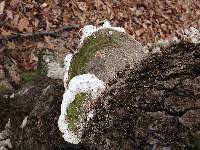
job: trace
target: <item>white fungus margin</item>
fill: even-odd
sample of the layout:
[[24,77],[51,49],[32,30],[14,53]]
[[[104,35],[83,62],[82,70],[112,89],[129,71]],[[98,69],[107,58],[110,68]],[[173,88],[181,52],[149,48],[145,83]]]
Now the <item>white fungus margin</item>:
[[[58,125],[59,129],[63,134],[63,138],[68,142],[73,144],[77,144],[80,142],[81,138],[81,133],[76,134],[71,131],[68,127],[67,116],[67,110],[69,106],[74,100],[76,95],[82,93],[86,93],[90,94],[93,99],[97,98],[105,89],[105,83],[92,74],[84,74],[73,77],[69,82],[68,79],[68,73],[70,65],[73,56],[74,55],[70,54],[65,57],[65,67],[64,82],[65,92],[63,96],[63,100],[61,106],[61,113],[58,120]],[[81,45],[87,37],[91,36],[94,32],[96,32],[101,29],[110,29],[119,32],[125,32],[125,29],[120,27],[112,27],[108,21],[105,21],[103,25],[99,27],[98,28],[92,25],[87,25],[81,29],[82,33],[80,43],[78,47],[82,46]],[[88,115],[87,119],[88,119],[92,118],[93,114],[91,111]]]
[[81,30],[82,32],[82,34],[79,46],[81,45],[86,38],[90,36],[95,32],[96,32],[101,29],[110,29],[120,32],[125,32],[125,29],[121,27],[112,27],[109,22],[110,21],[105,21],[103,25],[99,27],[98,28],[92,25],[88,25],[84,26]]
[[66,90],[67,87],[68,75],[68,74],[70,66],[71,61],[73,57],[73,55],[72,54],[68,54],[68,56],[67,54],[64,60],[65,69],[64,80],[63,78],[64,82],[64,86]]
[[75,76],[75,77],[71,79],[65,92],[63,96],[63,100],[61,106],[61,113],[58,120],[58,124],[59,130],[63,133],[63,137],[65,140],[66,141],[70,143],[77,144],[80,142],[81,135],[82,134],[78,135],[74,133],[68,128],[67,115],[67,110],[71,102],[72,103],[74,100],[76,95],[82,93],[87,93],[91,95],[91,97],[95,99],[96,98],[105,90],[105,83],[97,78],[95,75],[91,74],[83,74],[81,75]]

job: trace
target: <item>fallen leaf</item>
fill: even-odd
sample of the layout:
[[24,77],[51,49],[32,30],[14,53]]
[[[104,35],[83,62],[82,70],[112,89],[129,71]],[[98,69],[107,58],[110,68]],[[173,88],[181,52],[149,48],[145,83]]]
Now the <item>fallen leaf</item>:
[[80,15],[78,17],[80,20],[81,24],[84,24],[86,19],[87,18],[83,15],[84,16]]
[[10,5],[10,6],[14,7],[18,6],[16,5],[21,1],[19,0],[11,0]]
[[39,24],[39,19],[35,18],[34,23],[34,28],[37,29]]
[[5,30],[2,28],[0,31],[1,31],[1,35],[3,36],[7,36],[12,34],[10,32]]
[[4,13],[3,12],[5,7],[5,1],[2,1],[0,4],[0,15]]
[[7,18],[9,19],[13,19],[13,14],[11,10],[6,10]]
[[16,27],[17,27],[19,20],[20,15],[18,14],[17,13],[14,17],[14,18],[11,22],[15,28]]
[[94,5],[98,10],[103,3],[101,0],[94,0],[95,4]]
[[52,23],[47,20],[49,19],[46,19],[46,31],[49,31],[52,25],[50,24]]
[[53,45],[50,40],[46,35],[44,38],[44,41],[48,44],[51,49],[54,49],[54,45]]
[[28,30],[29,23],[28,19],[24,17],[25,18],[22,18],[20,19],[17,27],[20,32],[24,31],[24,29],[28,31],[29,29]]
[[16,48],[15,43],[14,41],[8,41],[7,46],[8,49],[15,49]]
[[38,42],[37,43],[37,49],[44,48],[44,44],[45,46],[44,42],[40,41]]
[[136,30],[135,33],[137,36],[141,36],[144,32],[144,31],[143,27],[142,29]]
[[86,3],[84,2],[77,2],[78,6],[79,9],[83,11],[87,11],[88,7]]
[[43,3],[43,4],[39,6],[42,8],[44,8],[48,6],[48,4],[47,3]]

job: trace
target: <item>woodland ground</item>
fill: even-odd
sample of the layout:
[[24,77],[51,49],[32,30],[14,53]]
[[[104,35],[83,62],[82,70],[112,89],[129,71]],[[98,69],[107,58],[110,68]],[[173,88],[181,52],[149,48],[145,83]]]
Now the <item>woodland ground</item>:
[[[87,0],[83,1],[73,0],[13,0],[0,0],[0,68],[4,68],[5,58],[6,57],[10,58],[18,64],[19,68],[25,71],[30,71],[36,69],[37,60],[35,56],[37,57],[38,53],[45,49],[55,52],[62,56],[69,52],[75,52],[79,41],[80,35],[79,31],[84,25],[91,24],[98,25],[104,20],[109,20],[113,26],[120,26],[125,28],[127,32],[133,36],[137,40],[143,44],[154,43],[161,39],[169,39],[179,35],[183,31],[181,30],[192,26],[200,30],[200,1],[196,0],[172,0],[168,1],[154,0],[144,0],[146,1],[132,0],[121,1],[115,0],[93,0],[95,1]],[[5,36],[14,35],[21,33],[50,32],[63,27],[65,25],[78,25],[79,28],[62,31],[61,34],[53,33],[49,36],[41,35],[38,36],[32,35],[27,38],[23,38],[18,35],[14,38],[7,40]]]

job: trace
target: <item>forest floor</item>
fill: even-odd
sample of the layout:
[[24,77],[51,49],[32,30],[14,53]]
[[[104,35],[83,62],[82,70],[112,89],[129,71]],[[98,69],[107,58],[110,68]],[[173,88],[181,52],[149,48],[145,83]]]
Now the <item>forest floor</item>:
[[[132,36],[143,45],[153,44],[161,40],[171,40],[183,34],[185,29],[192,27],[200,30],[200,0],[172,0],[168,1],[156,0],[145,0],[143,1],[137,0],[87,0],[16,0],[0,0],[0,101],[0,105],[6,105],[5,113],[8,113],[7,108],[13,100],[14,95],[3,95],[6,88],[12,91],[24,86],[22,81],[26,76],[26,80],[31,80],[30,75],[35,79],[38,75],[33,72],[39,70],[39,75],[41,74],[41,68],[38,68],[40,54],[47,50],[58,55],[61,61],[67,53],[76,53],[81,33],[81,28],[89,24],[97,26],[102,24],[106,20],[110,21],[111,25],[125,28],[126,32]],[[43,102],[31,115],[37,119],[38,113],[45,114],[48,109],[53,106],[50,113],[50,119],[49,130],[57,124],[57,118],[60,112],[56,111],[60,109],[60,104],[62,99],[63,89],[62,80],[58,83],[54,80],[42,79],[38,81],[42,88],[36,84],[29,89],[37,89],[35,93],[31,90],[25,96],[32,97],[28,100],[34,102],[34,99],[38,100],[39,94],[45,89],[48,82],[52,82],[54,89],[50,89],[50,94],[43,98],[50,101],[44,109]],[[24,117],[30,113],[29,105],[32,107],[32,103],[26,102],[27,97],[19,97],[19,111],[24,115],[12,115],[18,122],[17,127],[19,127]],[[5,117],[1,121],[2,123],[1,128],[2,130],[8,119],[2,110],[0,115]],[[57,95],[58,99],[52,100],[47,96],[52,96],[56,88],[59,89]],[[46,125],[39,128],[40,130],[47,129]],[[25,74],[21,76],[22,71],[23,72],[32,74]],[[30,104],[25,108],[24,103]],[[14,139],[21,139],[17,137],[11,137]],[[61,140],[61,145],[66,143]],[[50,133],[47,137],[53,137]],[[38,135],[43,132],[38,131]],[[33,118],[32,123],[36,122]],[[52,143],[47,140],[47,143]],[[19,136],[21,134],[14,134]],[[55,130],[56,133],[60,133]],[[0,107],[1,109],[5,107]]]
[[[41,0],[37,1],[27,0],[0,0],[0,69],[4,68],[5,60],[5,56],[15,61],[19,68],[24,71],[33,71],[36,69],[37,59],[35,59],[39,53],[45,49],[58,53],[62,57],[70,52],[75,52],[81,35],[80,29],[85,25],[90,24],[97,25],[101,24],[103,20],[109,20],[112,26],[117,26],[124,27],[126,31],[142,44],[154,43],[162,39],[172,39],[182,32],[185,28],[194,27],[200,30],[200,1],[196,0],[171,0],[173,1],[149,0],[142,1],[136,0],[128,0],[124,1],[112,0],[96,0],[92,1],[88,0],[83,1],[73,0]],[[69,29],[65,28],[67,24],[73,27]],[[62,31],[58,34],[57,29]],[[25,33],[25,35],[20,35],[21,33]]]

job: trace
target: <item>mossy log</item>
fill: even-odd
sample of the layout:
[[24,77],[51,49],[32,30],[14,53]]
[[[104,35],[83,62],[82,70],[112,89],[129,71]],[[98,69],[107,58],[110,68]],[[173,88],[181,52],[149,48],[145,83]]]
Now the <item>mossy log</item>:
[[[81,46],[79,47],[78,52],[73,58],[70,65],[69,74],[69,80],[75,76],[87,73],[93,74],[101,80],[107,83],[111,80],[117,77],[117,73],[123,70],[128,67],[129,68],[135,68],[142,60],[148,56],[148,50],[143,47],[140,43],[127,34],[123,32],[119,32],[109,29],[102,29],[97,32],[93,33],[91,36],[84,40]],[[82,96],[80,95],[77,100],[76,97],[73,103],[69,106],[68,113],[69,128],[74,131],[77,131],[76,123],[77,123],[79,119],[81,114],[85,114],[88,109],[80,107],[85,104],[87,99],[84,95]],[[81,109],[83,110],[81,113]],[[82,105],[79,104],[82,103]]]
[[150,54],[148,58],[143,60],[137,68],[127,68],[117,73],[117,77],[114,79],[109,81],[107,85],[109,87],[102,96],[97,100],[96,109],[95,107],[96,113],[93,119],[89,121],[84,130],[82,138],[82,143],[90,147],[90,149],[129,149],[172,149],[176,150],[189,149],[200,149],[200,45],[181,42],[176,44],[172,45],[165,49],[160,53]]
[[[85,150],[107,149],[116,150],[120,149],[124,150],[151,149],[196,149],[200,149],[200,45],[196,44],[181,42],[173,44],[166,48],[162,49],[160,53],[151,53],[128,35],[111,30],[100,30],[86,39],[81,46],[78,53],[73,58],[69,72],[69,80],[75,76],[87,73],[93,74],[106,83],[106,90],[99,98],[93,101],[92,105],[88,101],[85,94],[77,96],[77,101],[71,104],[69,109],[72,122],[71,130],[76,130],[75,121],[87,111],[87,105],[95,110],[93,118],[89,120],[85,119],[84,126],[82,132],[81,143],[77,145],[73,145],[65,142],[58,128],[57,123],[60,113],[60,107],[64,90],[63,85],[61,81],[45,78],[30,84],[30,86],[15,92],[15,98],[9,99],[0,96],[0,101],[5,103],[0,103],[0,117],[6,116],[11,119],[11,140],[14,149],[29,150],[36,149],[34,150],[76,149]],[[27,124],[22,129],[20,126],[25,116],[28,116]],[[7,120],[5,120],[0,124],[3,128]],[[23,93],[21,97],[18,93]]]
[[148,52],[148,50],[143,47],[140,43],[127,34],[122,32],[118,32],[110,29],[102,29],[97,32],[93,33],[91,36],[84,40],[83,44],[81,46],[78,51],[78,53],[74,56],[70,65],[69,75],[69,79],[77,75],[83,74],[85,73],[89,73],[93,74],[105,82],[107,82],[111,79],[115,78],[117,72],[122,70],[126,67],[134,68],[137,64],[147,56]]
[[[200,149],[200,83],[200,45],[183,42],[172,44],[168,47],[163,49],[158,53],[151,53],[132,38],[124,33],[107,30],[102,30],[97,32],[85,40],[79,51],[72,60],[69,74],[70,79],[74,76],[85,73],[92,73],[106,83],[106,90],[100,98],[95,101],[95,114],[93,119],[84,124],[84,129],[82,139],[82,143],[91,149],[161,149],[165,148],[174,149]],[[81,113],[84,113],[86,107],[76,109]],[[77,105],[72,103],[74,107]]]

